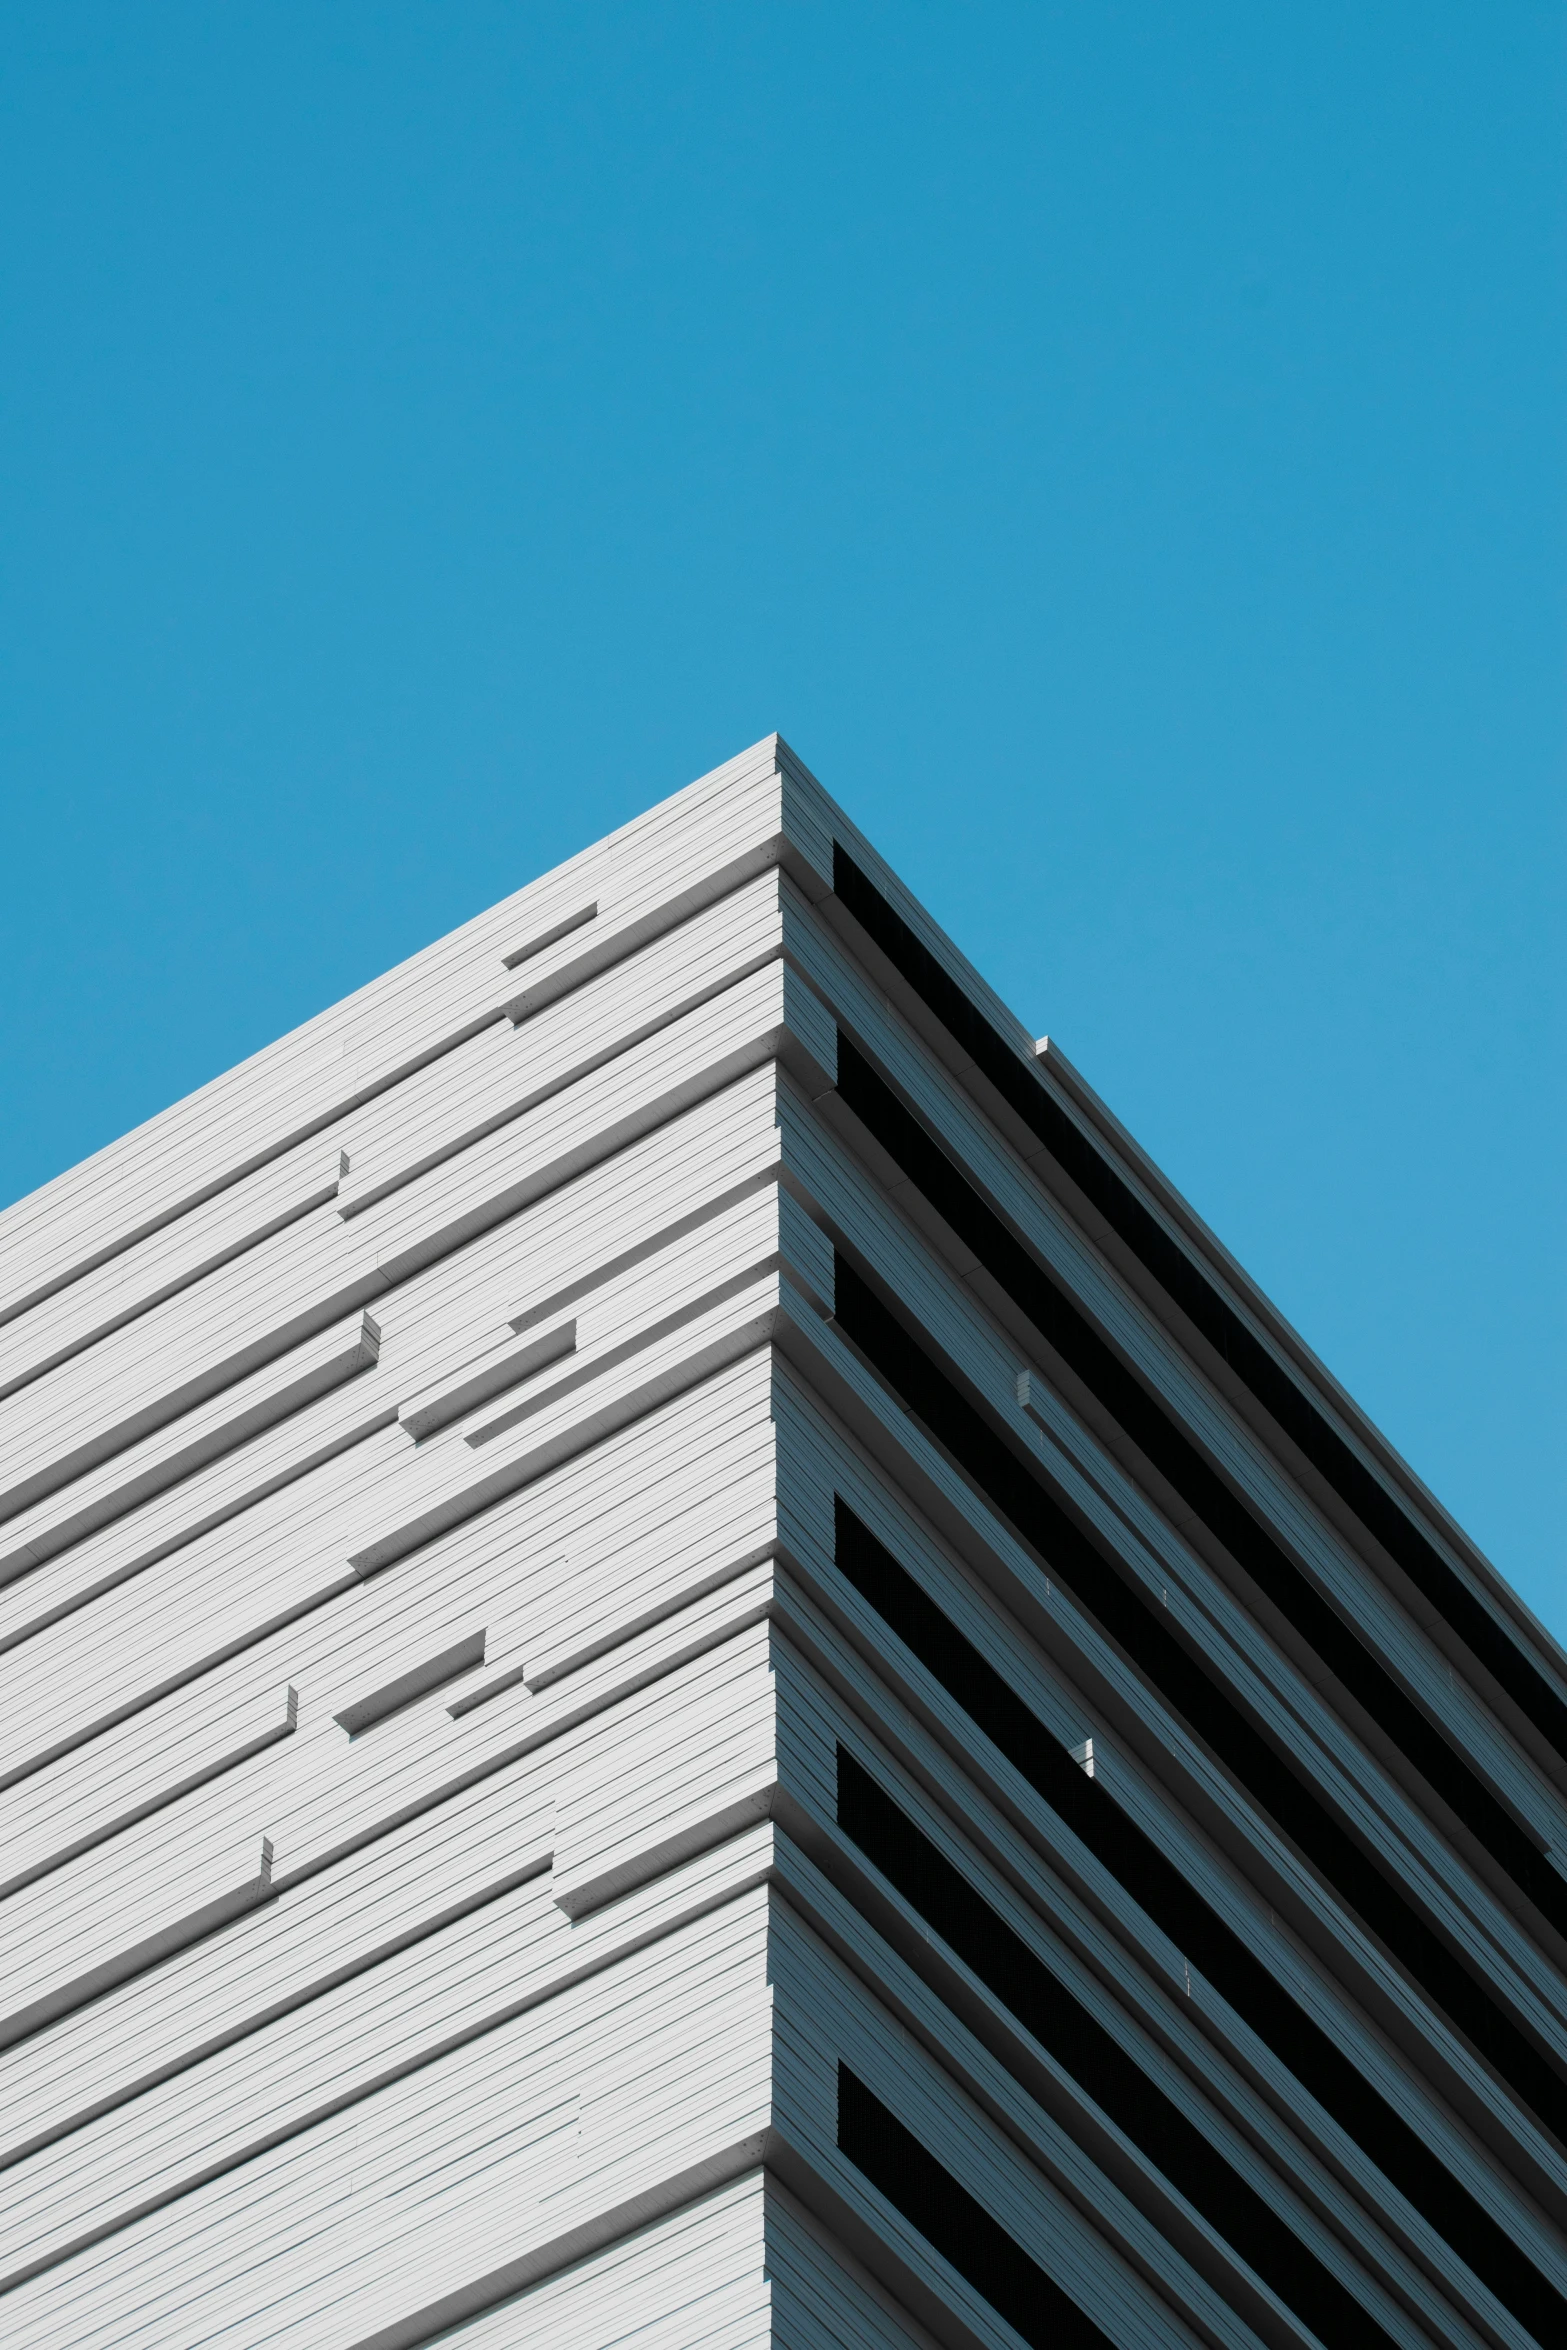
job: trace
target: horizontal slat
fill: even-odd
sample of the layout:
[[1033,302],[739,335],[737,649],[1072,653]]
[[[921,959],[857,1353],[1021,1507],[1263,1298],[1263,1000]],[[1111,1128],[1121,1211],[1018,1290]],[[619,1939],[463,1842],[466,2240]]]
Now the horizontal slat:
[[[82,1966],[80,1948],[69,1951],[68,1960],[77,1970],[48,1984],[0,2014],[0,2049],[26,2038],[235,1919],[271,1895],[271,1845],[263,1840],[258,1864],[221,1891],[130,1943],[122,1943]],[[18,1971],[8,1988],[27,1988],[27,1978]],[[123,1930],[123,1921],[116,1918],[104,1938]],[[51,1952],[46,1970],[53,1973],[59,1955]]]
[[[9,1276],[0,1291],[0,1322],[208,1198],[500,1013],[504,954],[536,918],[530,909],[558,904],[576,888],[570,874],[629,864],[628,880],[617,886],[623,914],[604,942],[612,954],[626,935],[651,935],[659,905],[700,904],[704,874],[730,888],[742,877],[748,840],[763,862],[776,861],[782,818],[775,738],[769,738],[555,873],[547,875],[0,1215]],[[538,957],[534,984],[548,984],[551,964],[571,953],[570,940]],[[641,866],[651,887],[629,878]]]
[[10,1580],[236,1448],[378,1362],[381,1331],[369,1313],[360,1312],[226,1387],[214,1399],[172,1419],[150,1436],[117,1451],[99,1470],[87,1472],[0,1536],[0,1580]]
[[339,1151],[312,1140],[269,1162],[250,1177],[229,1186],[209,1202],[114,1257],[97,1272],[72,1283],[69,1293],[0,1328],[0,1398],[189,1286],[335,1196],[341,1172]]
[[[167,2343],[405,2350],[466,2328],[476,2346],[634,2338],[652,2350],[1015,2345],[994,2304],[837,2143],[843,2063],[1069,2302],[1119,2345],[1312,2350],[1312,2328],[1123,2106],[1111,2108],[838,1818],[840,1752],[1014,1954],[1022,1952],[1354,2308],[1356,2350],[1525,2350],[1567,2291],[1567,2157],[1073,1596],[924,1426],[833,1320],[878,1282],[941,1375],[1053,1491],[1487,1986],[1567,2061],[1567,1997],[1553,1951],[1255,1596],[1055,1345],[992,1230],[1011,1235],[1532,1835],[1567,1851],[1567,1802],[1473,1678],[1065,1205],[1029,1133],[831,893],[841,845],[1022,1064],[1032,1043],[776,738],[770,738],[0,1218],[0,1607],[6,2085],[0,2140],[0,2335],[31,2350],[166,2350]],[[1117,1846],[1073,1808],[1085,1791],[1174,1868],[1217,1970],[1222,1930],[1454,2186],[1457,2223],[1214,1987]],[[839,1497],[869,1526],[1014,1726],[1001,1746],[940,1676],[939,1632],[915,1653],[837,1560]],[[934,1136],[994,1227],[922,1193],[864,1072]],[[1024,1775],[1013,1703],[1055,1760]]]
[[180,1743],[161,1741],[131,1758],[131,1767],[108,1782],[82,1790],[51,1787],[56,1817],[28,1833],[8,1837],[1,1862],[0,1898],[14,1892],[120,1834],[290,1735],[297,1723],[297,1692],[290,1687],[233,1709],[218,1722],[204,1721]]
[[356,1736],[423,1696],[445,1685],[485,1663],[485,1631],[482,1627],[412,1664],[340,1708],[333,1718],[349,1736]]

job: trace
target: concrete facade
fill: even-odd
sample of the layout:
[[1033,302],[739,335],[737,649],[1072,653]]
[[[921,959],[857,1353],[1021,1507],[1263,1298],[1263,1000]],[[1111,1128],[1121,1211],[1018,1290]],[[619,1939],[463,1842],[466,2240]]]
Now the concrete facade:
[[794,2346],[1495,2345],[1567,2343],[1567,1666],[1556,1648],[1051,1045],[1036,1045],[775,736],[392,972],[0,1217],[0,1956],[0,2338],[13,2350]]

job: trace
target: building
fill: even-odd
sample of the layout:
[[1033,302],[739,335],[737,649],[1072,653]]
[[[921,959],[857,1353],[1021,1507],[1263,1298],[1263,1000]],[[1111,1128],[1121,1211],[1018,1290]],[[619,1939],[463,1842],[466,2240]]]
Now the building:
[[1076,2345],[1560,2345],[1567,2341],[1567,1668],[1560,1653],[1062,1058],[1027,1035],[780,741],[772,737],[63,1177],[0,1219],[1,1778],[0,2335],[11,2350],[409,2350]]

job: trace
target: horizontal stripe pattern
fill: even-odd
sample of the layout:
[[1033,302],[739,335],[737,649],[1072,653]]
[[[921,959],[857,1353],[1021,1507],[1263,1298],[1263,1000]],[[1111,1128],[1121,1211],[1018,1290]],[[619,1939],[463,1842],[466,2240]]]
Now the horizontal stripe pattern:
[[170,2342],[402,2350],[439,2340],[876,2349],[1046,2341],[1168,2350],[1555,2343],[1567,2312],[1567,2157],[1560,2142],[1567,1800],[1540,1756],[1561,1667],[1386,1467],[1382,1451],[1148,1168],[1032,1042],[783,743],[771,737],[0,1217],[0,1632],[10,1696],[0,1735],[0,2332],[20,2350],[162,2350]]

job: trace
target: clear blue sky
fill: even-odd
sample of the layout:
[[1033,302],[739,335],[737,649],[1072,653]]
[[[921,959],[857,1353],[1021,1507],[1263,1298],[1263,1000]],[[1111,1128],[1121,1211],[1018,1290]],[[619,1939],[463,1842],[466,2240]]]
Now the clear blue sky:
[[0,32],[0,768],[5,800],[1,1197],[19,1195],[765,731],[780,727],[1030,1024],[1064,1046],[1557,1632],[1565,1635],[1562,1240],[1565,15],[1557,0],[804,5],[79,5],[12,0]]

